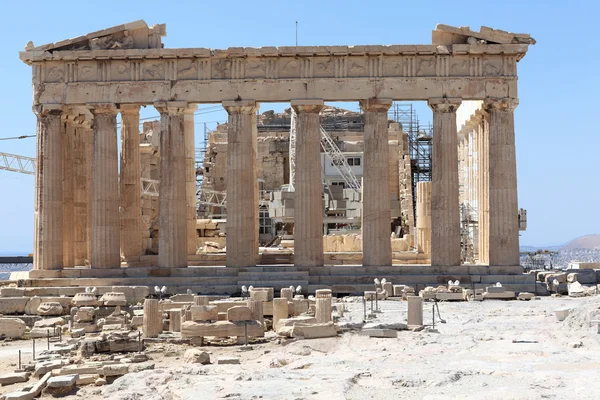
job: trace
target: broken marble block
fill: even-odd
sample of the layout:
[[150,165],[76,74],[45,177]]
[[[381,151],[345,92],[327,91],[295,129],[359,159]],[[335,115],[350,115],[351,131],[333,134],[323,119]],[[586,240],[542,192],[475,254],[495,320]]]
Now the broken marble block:
[[76,385],[79,375],[75,374],[73,375],[53,376],[48,379],[44,393],[49,394],[55,397],[60,397],[65,396],[72,392]]
[[42,302],[39,306],[37,310],[37,314],[43,316],[58,316],[63,315],[64,311],[62,305],[58,302]]
[[22,338],[25,332],[26,328],[26,324],[21,319],[15,318],[0,318],[0,338],[5,338],[18,339]]
[[210,364],[210,355],[206,352],[196,349],[188,349],[185,353],[183,359],[185,363],[194,363],[206,365],[204,364]]
[[99,303],[97,299],[95,294],[91,293],[77,293],[73,298],[71,301],[73,305],[78,306],[95,306]]
[[127,299],[124,293],[118,292],[107,292],[100,298],[100,302],[101,300],[105,306],[123,306],[127,305]]
[[4,386],[9,385],[16,383],[18,383],[27,382],[30,376],[30,372],[16,372],[14,373],[10,373],[0,376],[0,385]]
[[95,312],[93,307],[82,307],[77,310],[77,311],[74,317],[74,321],[77,322],[92,322],[94,318]]

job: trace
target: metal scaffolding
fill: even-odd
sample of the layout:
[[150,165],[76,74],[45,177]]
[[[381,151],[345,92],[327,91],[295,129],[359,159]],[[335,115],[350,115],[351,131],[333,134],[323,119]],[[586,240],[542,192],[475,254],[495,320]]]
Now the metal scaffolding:
[[413,211],[416,219],[416,194],[417,182],[427,181],[431,181],[431,172],[432,142],[433,128],[431,123],[421,125],[415,109],[412,103],[399,103],[395,102],[389,111],[388,116],[390,119],[401,124],[402,131],[408,134],[409,152],[411,163],[412,188],[413,200]]

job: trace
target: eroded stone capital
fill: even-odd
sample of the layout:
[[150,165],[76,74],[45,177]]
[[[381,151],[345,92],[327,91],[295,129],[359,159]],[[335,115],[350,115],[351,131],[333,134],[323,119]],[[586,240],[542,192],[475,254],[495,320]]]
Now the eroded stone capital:
[[518,104],[518,99],[508,98],[486,98],[483,103],[483,109],[488,112],[495,111],[500,111],[513,112]]
[[39,117],[45,117],[50,115],[53,116],[62,117],[64,110],[65,112],[65,107],[61,104],[46,104],[42,105],[40,104],[32,106],[32,111]]
[[302,99],[300,100],[291,100],[291,105],[294,110],[298,113],[320,113],[324,106],[324,99]]
[[392,99],[384,98],[369,98],[371,99],[360,100],[360,106],[363,112],[383,112],[387,113],[392,104]]
[[259,105],[255,100],[238,100],[236,101],[223,101],[222,104],[224,108],[225,108],[229,115],[234,114],[252,114],[256,113],[257,109],[258,109]]
[[119,106],[119,110],[122,115],[139,115],[141,105],[137,104],[122,104]]
[[85,105],[89,111],[94,115],[98,115],[102,114],[109,115],[116,115],[118,111],[117,106],[113,103],[89,103]]
[[428,103],[429,107],[435,112],[446,113],[455,113],[458,108],[462,102],[462,98],[429,98]]
[[176,101],[171,102],[158,102],[154,103],[154,108],[161,114],[165,114],[172,115],[183,114],[188,106],[188,102]]

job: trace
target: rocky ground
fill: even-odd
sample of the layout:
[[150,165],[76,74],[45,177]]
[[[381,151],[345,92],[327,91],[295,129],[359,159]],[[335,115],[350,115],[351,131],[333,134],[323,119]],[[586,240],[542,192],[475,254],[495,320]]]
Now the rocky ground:
[[[596,399],[600,397],[600,337],[595,326],[590,326],[590,319],[599,319],[600,297],[572,299],[550,297],[532,301],[499,301],[440,303],[440,313],[446,324],[435,323],[439,333],[400,331],[396,339],[370,338],[355,332],[346,332],[335,338],[308,340],[280,340],[272,336],[246,350],[238,346],[211,346],[201,348],[211,354],[212,365],[185,364],[182,356],[190,346],[162,343],[149,345],[147,353],[151,360],[140,367],[153,369],[128,374],[105,386],[82,386],[77,393],[66,398],[141,400],[210,399],[324,399],[416,399],[532,399],[549,398]],[[17,349],[23,349],[25,358],[30,357],[31,341],[9,342],[0,348],[0,375],[15,369]],[[382,300],[376,321],[387,323],[406,322],[406,302]],[[363,306],[361,302],[347,302],[348,311],[339,321],[343,326],[363,320]],[[240,357],[240,365],[217,365],[215,361],[222,356]],[[570,316],[563,322],[556,321],[554,309],[572,308]],[[425,303],[425,323],[431,324],[432,303]],[[26,384],[15,384],[0,389],[0,393],[12,392]]]

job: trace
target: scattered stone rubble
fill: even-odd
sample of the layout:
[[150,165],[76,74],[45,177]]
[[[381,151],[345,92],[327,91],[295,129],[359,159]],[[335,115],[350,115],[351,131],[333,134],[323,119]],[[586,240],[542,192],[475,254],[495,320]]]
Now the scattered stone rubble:
[[[148,355],[147,344],[167,342],[196,346],[204,346],[223,343],[245,345],[275,340],[329,338],[350,330],[374,338],[396,338],[401,330],[438,332],[424,325],[424,301],[525,300],[535,299],[534,293],[508,291],[500,284],[474,288],[451,280],[445,285],[425,288],[417,294],[413,287],[376,279],[372,290],[365,291],[362,298],[348,297],[336,300],[331,289],[320,289],[308,297],[298,293],[293,287],[281,289],[277,298],[273,288],[251,288],[245,291],[245,297],[235,298],[178,294],[164,300],[146,298],[143,305],[132,287],[127,291],[91,290],[68,297],[58,297],[59,301],[47,300],[40,296],[14,298],[4,308],[14,314],[27,308],[39,315],[0,317],[0,337],[7,339],[44,338],[54,343],[53,349],[40,352],[34,361],[25,364],[18,370],[0,377],[0,384],[4,386],[38,380],[21,391],[5,394],[0,399],[30,399],[45,393],[56,397],[74,393],[79,386],[109,384],[122,375],[155,367]],[[538,273],[538,279],[567,285],[570,295],[590,292],[588,288],[581,290],[581,280],[587,284],[591,279],[588,271],[565,273]],[[387,300],[408,301],[407,323],[381,323],[377,321],[378,301]],[[240,357],[212,357],[208,352],[192,347],[183,354],[183,362],[193,364],[239,364]],[[346,309],[345,303],[362,300],[366,315],[362,322],[339,322]]]

